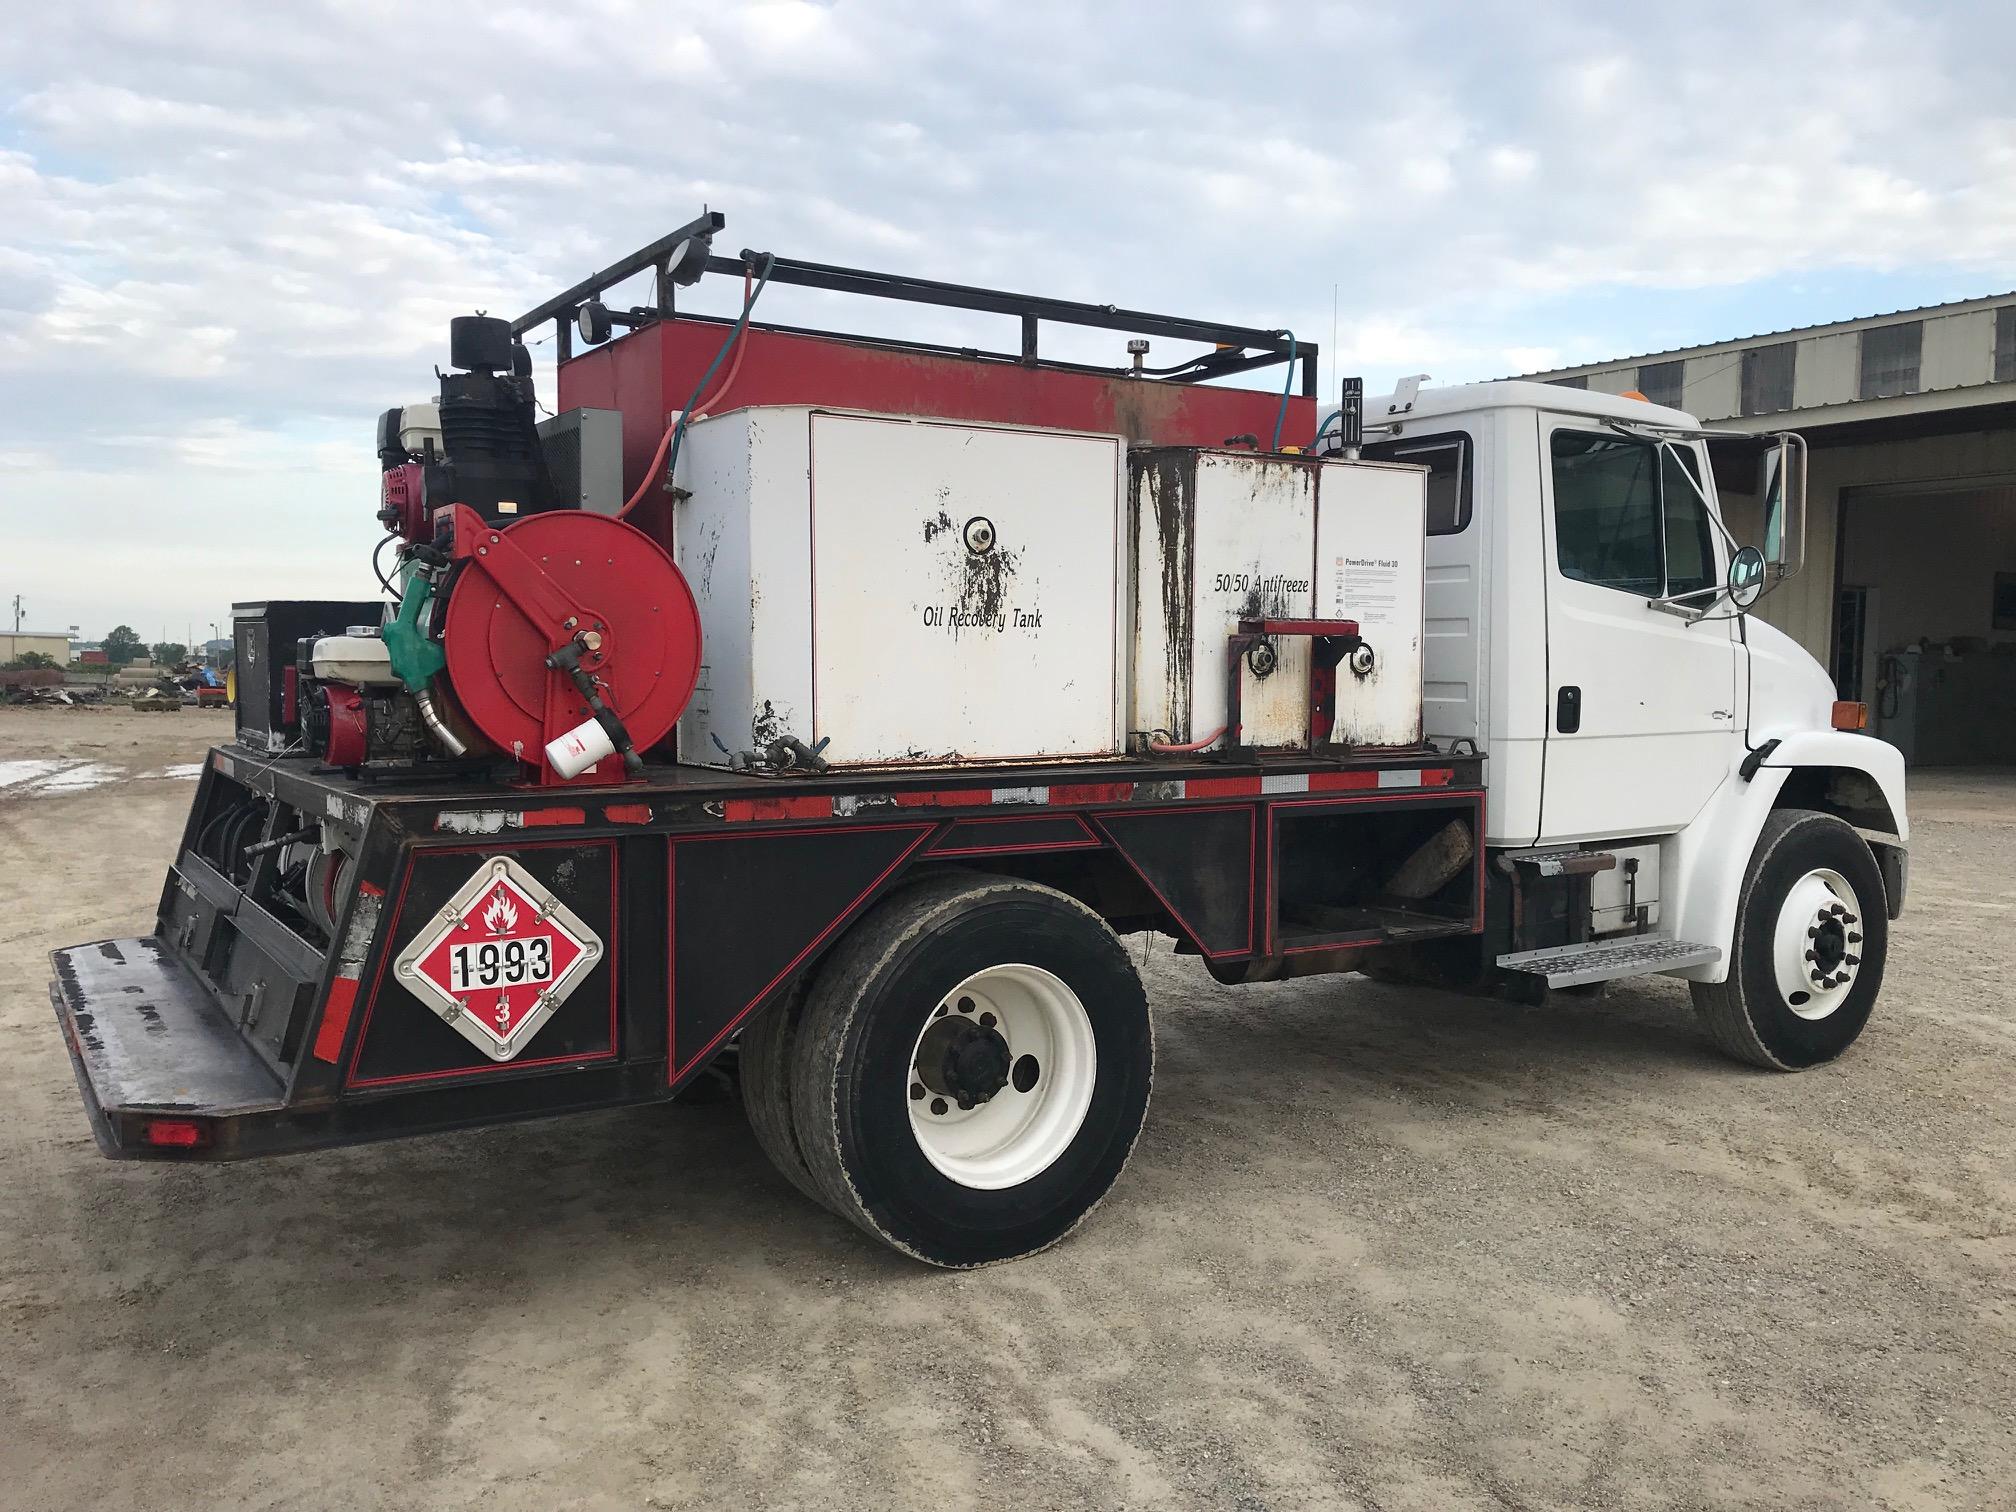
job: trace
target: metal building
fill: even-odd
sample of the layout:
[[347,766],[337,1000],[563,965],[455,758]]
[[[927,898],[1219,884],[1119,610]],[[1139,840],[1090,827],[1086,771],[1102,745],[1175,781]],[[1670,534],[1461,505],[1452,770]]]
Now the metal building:
[[31,652],[49,657],[58,667],[67,666],[71,660],[71,643],[68,634],[60,632],[0,631],[0,663],[5,663]]
[[[1914,764],[2006,763],[2016,732],[2016,292],[1532,374],[1533,378],[1612,394],[1636,390],[1654,402],[1683,408],[1717,429],[1796,430],[1811,444],[1807,570],[1762,601],[1759,613],[1794,635],[1832,669],[1842,697],[1868,701],[1875,732],[1899,745]],[[1731,526],[1744,539],[1755,537],[1755,514],[1740,497],[1728,500]]]

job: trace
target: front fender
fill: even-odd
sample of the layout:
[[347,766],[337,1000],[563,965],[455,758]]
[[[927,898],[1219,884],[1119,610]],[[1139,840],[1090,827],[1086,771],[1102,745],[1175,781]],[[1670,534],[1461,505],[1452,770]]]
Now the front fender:
[[1836,730],[1806,730],[1783,736],[1761,765],[1765,768],[1817,768],[1859,772],[1871,779],[1881,794],[1892,822],[1890,827],[1900,845],[1908,843],[1909,833],[1905,785],[1905,766],[1901,751],[1887,742],[1864,735]]
[[[1894,746],[1866,736],[1832,730],[1806,730],[1782,737],[1746,779],[1739,767],[1717,790],[1694,821],[1670,840],[1671,886],[1661,888],[1676,904],[1669,916],[1675,938],[1716,946],[1722,953],[1719,961],[1673,973],[1692,980],[1717,983],[1727,977],[1744,880],[1762,827],[1773,808],[1806,806],[1806,793],[1820,789],[1840,773],[1858,773],[1872,782],[1888,809],[1898,866],[1884,865],[1885,876],[1901,875],[1901,853],[1908,839],[1903,758]],[[1865,829],[1882,829],[1859,816],[1850,820]]]

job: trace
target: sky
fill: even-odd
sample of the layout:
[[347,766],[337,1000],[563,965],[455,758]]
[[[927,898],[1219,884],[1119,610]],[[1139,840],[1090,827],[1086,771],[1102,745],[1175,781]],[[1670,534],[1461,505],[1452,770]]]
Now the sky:
[[[205,639],[236,599],[370,596],[379,410],[430,396],[450,317],[476,308],[511,316],[712,206],[729,217],[721,245],[1274,328],[1322,346],[1324,393],[1355,372],[1375,391],[1409,372],[1458,383],[2016,288],[2016,96],[2006,87],[2016,10],[2005,3],[1406,4],[1052,3],[1048,0],[571,0],[543,5],[70,0],[12,9],[0,39],[0,605],[22,595],[28,629],[133,625],[145,639]],[[875,309],[917,335],[1013,347],[999,321]],[[760,309],[776,321],[862,320],[810,291],[777,288]],[[727,309],[740,291],[712,278],[691,293],[694,308]],[[1087,335],[1075,354],[1122,363],[1118,336]]]

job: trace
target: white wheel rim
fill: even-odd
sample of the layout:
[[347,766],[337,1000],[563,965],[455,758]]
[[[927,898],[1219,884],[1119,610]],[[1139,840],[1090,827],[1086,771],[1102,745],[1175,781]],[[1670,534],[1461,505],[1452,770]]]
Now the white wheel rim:
[[[901,1093],[907,1100],[912,1131],[923,1154],[937,1171],[966,1188],[997,1190],[1025,1183],[1050,1167],[1073,1142],[1089,1110],[1096,1081],[1096,1048],[1090,1018],[1077,994],[1054,973],[1026,964],[1001,964],[967,977],[930,1007],[913,1048]],[[939,1052],[951,1041],[967,1040],[997,1034],[1005,1044],[1010,1069],[1007,1083],[969,1108],[959,1106]]]
[[1801,876],[1786,893],[1773,930],[1773,973],[1782,999],[1793,1014],[1808,1020],[1823,1020],[1838,1010],[1851,992],[1861,964],[1865,922],[1856,892],[1840,874],[1828,868],[1817,868]]

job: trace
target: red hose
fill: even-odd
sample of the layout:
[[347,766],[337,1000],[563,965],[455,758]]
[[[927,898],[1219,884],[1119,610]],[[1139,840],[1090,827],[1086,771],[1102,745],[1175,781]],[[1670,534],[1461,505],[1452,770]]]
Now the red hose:
[[[665,432],[637,490],[618,512],[616,518],[620,519],[628,515],[644,498],[665,462],[667,451],[680,422],[675,421]],[[719,403],[736,379],[747,344],[745,331],[737,338],[733,361],[719,388],[704,401],[694,406],[695,412],[701,412]],[[745,266],[745,308],[748,304],[753,281],[751,272]]]
[[1149,750],[1156,753],[1168,754],[1192,753],[1202,750],[1215,742],[1227,733],[1229,726],[1221,726],[1218,730],[1199,740],[1187,743],[1169,743],[1150,740],[1148,744]]
[[[747,326],[737,338],[734,356],[728,372],[717,390],[702,403],[695,407],[697,412],[710,412],[719,407],[725,395],[733,385],[738,374],[747,346]],[[745,308],[749,305],[754,276],[749,266],[745,264],[745,279],[744,302]]]
[[678,426],[677,421],[666,429],[636,491],[617,513],[616,518],[622,519],[638,506],[650,490],[666,460],[666,455]]

